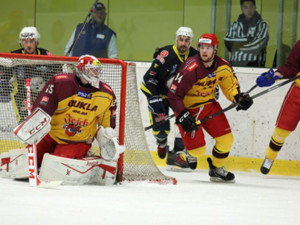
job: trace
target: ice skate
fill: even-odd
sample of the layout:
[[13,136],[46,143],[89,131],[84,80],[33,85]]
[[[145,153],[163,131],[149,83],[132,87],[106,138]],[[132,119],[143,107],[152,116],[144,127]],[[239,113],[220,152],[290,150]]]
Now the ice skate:
[[234,183],[235,181],[235,176],[234,174],[230,172],[225,170],[224,166],[219,168],[215,167],[212,163],[212,160],[209,156],[207,159],[209,166],[209,171],[210,181],[217,182],[229,182]]
[[174,151],[170,151],[168,152],[167,161],[167,170],[171,171],[175,171],[190,172],[191,170],[187,162],[184,157],[185,153],[186,152],[180,151],[179,151],[175,153]]
[[197,158],[192,156],[187,153],[186,156],[186,160],[189,166],[192,170],[195,170],[197,167]]
[[270,160],[266,158],[265,158],[264,162],[262,164],[260,169],[262,174],[266,174],[264,175],[268,174],[273,164],[274,160]]

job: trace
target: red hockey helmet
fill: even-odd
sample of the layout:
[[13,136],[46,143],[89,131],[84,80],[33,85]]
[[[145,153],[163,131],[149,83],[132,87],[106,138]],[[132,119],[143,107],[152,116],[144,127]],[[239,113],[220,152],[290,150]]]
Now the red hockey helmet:
[[214,34],[206,33],[202,35],[201,35],[198,42],[198,46],[199,48],[201,44],[207,45],[211,45],[215,47],[216,50],[218,47],[219,42],[216,35]]
[[78,63],[76,66],[77,75],[83,78],[94,87],[99,87],[99,82],[101,77],[102,71],[102,67],[101,69],[102,64],[101,63],[96,57],[89,55],[83,55],[78,59]]

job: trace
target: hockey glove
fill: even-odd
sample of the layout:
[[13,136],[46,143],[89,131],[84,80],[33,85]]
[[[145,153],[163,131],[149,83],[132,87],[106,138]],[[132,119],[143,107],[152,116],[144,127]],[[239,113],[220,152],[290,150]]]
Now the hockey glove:
[[194,117],[191,116],[189,112],[184,110],[176,117],[176,124],[180,124],[183,130],[187,132],[196,131],[198,130],[198,126]]
[[253,100],[252,99],[249,95],[248,93],[240,93],[234,96],[236,103],[238,103],[238,105],[236,109],[237,111],[242,110],[246,110],[253,104]]
[[259,87],[267,87],[273,85],[276,80],[280,78],[279,77],[274,75],[274,72],[272,68],[268,71],[263,73],[257,78],[256,83]]
[[159,117],[164,117],[166,116],[168,112],[167,113],[167,108],[164,104],[163,100],[160,96],[156,95],[152,96],[153,97],[148,98],[148,107],[152,114],[153,114]]

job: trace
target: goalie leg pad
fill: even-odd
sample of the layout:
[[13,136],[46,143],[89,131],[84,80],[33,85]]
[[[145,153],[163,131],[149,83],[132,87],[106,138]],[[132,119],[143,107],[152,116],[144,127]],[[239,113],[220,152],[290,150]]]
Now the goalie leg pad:
[[0,155],[0,177],[2,178],[6,178],[10,176],[9,173],[10,157],[8,152],[6,152],[1,154]]
[[22,149],[14,149],[9,151],[10,162],[9,163],[9,174],[11,178],[16,179],[24,179],[29,177],[28,173],[28,152],[26,148]]
[[47,181],[62,180],[64,184],[78,185],[87,184],[91,184],[110,185],[115,183],[116,173],[117,161],[107,161],[99,157],[95,157],[79,159],[71,159],[52,155],[48,154],[45,154],[43,160],[39,176],[41,180]]

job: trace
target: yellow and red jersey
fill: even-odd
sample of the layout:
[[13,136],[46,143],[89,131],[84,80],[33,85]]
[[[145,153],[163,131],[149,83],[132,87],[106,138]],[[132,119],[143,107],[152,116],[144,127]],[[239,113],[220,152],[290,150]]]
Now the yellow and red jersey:
[[179,113],[185,109],[191,109],[198,108],[215,100],[216,88],[219,85],[227,99],[233,102],[234,100],[234,96],[240,92],[239,84],[237,79],[230,64],[220,57],[216,56],[212,67],[206,68],[203,64],[198,54],[194,56],[189,57],[181,66],[173,81],[168,94],[168,98],[171,105],[175,112]]
[[40,107],[52,117],[50,135],[57,143],[62,144],[78,142],[86,142],[93,138],[99,125],[115,128],[116,110],[116,105],[114,92],[107,83],[100,82],[99,88],[95,88],[90,85],[83,85],[80,80],[75,74],[62,73],[52,76],[37,98],[34,103],[33,109]]
[[[285,64],[280,67],[279,67],[277,71],[281,73],[284,77],[285,78],[290,78],[300,74],[300,40],[298,40],[298,41],[293,48],[290,53],[285,63]],[[298,80],[295,80],[295,85],[300,88],[300,79],[296,79]]]

